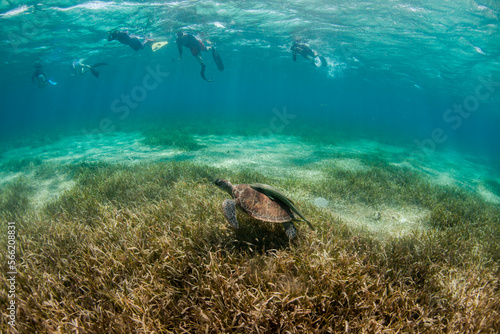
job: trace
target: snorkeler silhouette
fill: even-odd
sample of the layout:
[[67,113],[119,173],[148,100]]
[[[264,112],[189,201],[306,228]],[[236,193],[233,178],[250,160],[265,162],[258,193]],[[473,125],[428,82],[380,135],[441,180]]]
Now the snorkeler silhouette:
[[45,74],[41,71],[41,65],[35,65],[36,70],[35,71],[32,76],[32,81],[34,85],[36,79],[39,88],[43,88],[47,86],[49,84],[53,85],[57,85],[57,83],[46,78]]
[[81,60],[75,60],[72,64],[73,73],[72,76],[81,75],[82,75],[89,71],[96,77],[98,78],[99,76],[99,72],[94,68],[100,66],[109,65],[106,63],[97,63],[91,66],[83,63],[83,59],[79,59]]
[[316,58],[320,59],[321,65],[321,66],[326,67],[327,65],[326,59],[323,57],[318,55],[316,51],[313,51],[310,47],[303,43],[297,42],[299,41],[294,41],[292,46],[291,48],[293,59],[293,61],[296,61],[297,57],[297,53],[301,55],[306,59],[312,62],[313,65],[317,66],[316,63]]
[[137,51],[145,48],[146,45],[152,48],[153,53],[158,50],[164,46],[168,44],[168,42],[156,42],[152,39],[129,34],[128,31],[123,31],[113,30],[108,33],[108,41],[118,40],[121,44],[129,45],[133,50]]
[[206,51],[211,50],[213,58],[216,64],[219,71],[224,71],[224,66],[222,60],[215,48],[211,45],[207,47],[203,42],[203,41],[197,38],[193,34],[185,33],[178,31],[176,42],[178,47],[179,55],[180,60],[182,56],[183,51],[182,46],[189,48],[192,54],[197,60],[201,66],[201,70],[200,74],[203,79],[209,82],[214,81],[205,77],[205,71],[206,65],[205,65],[201,56],[201,51]]

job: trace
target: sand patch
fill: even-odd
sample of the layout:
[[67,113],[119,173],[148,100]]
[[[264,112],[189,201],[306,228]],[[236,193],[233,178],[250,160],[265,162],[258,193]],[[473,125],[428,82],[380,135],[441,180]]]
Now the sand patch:
[[49,179],[39,180],[33,182],[34,188],[33,195],[30,199],[31,203],[36,210],[43,208],[46,204],[57,199],[63,192],[71,189],[75,184],[74,180],[70,179],[68,175],[62,174]]
[[412,233],[419,230],[425,230],[430,217],[430,211],[426,209],[415,206],[396,207],[384,205],[377,209],[361,203],[330,202],[325,208],[337,215],[345,222],[354,227],[363,229],[381,238],[392,237],[401,237]]
[[[497,173],[486,160],[466,156],[454,151],[434,152],[432,158],[422,162],[412,162],[403,158],[409,148],[389,145],[367,140],[343,141],[341,146],[319,144],[302,141],[299,137],[282,135],[268,136],[194,135],[196,141],[203,147],[192,151],[184,151],[173,147],[144,145],[144,137],[140,132],[128,133],[117,132],[98,138],[83,136],[70,136],[44,146],[34,147],[25,147],[4,151],[0,163],[30,156],[40,158],[43,162],[56,166],[87,162],[101,162],[131,164],[175,160],[189,160],[198,164],[235,170],[252,170],[273,178],[284,178],[317,181],[325,178],[322,169],[326,166],[331,169],[358,172],[369,170],[370,157],[382,159],[391,165],[410,168],[427,175],[430,182],[437,185],[462,187],[477,193],[489,202],[500,203],[500,198],[491,191],[480,180],[490,178]],[[404,235],[415,229],[426,228],[424,223],[428,218],[429,212],[421,208],[413,207],[381,207],[376,211],[371,207],[358,203],[335,203],[309,198],[310,194],[298,193],[292,195],[305,199],[326,210],[331,210],[353,225],[365,228],[377,234],[384,234],[393,236]],[[56,173],[51,177],[38,178],[26,174],[32,181],[35,191],[32,202],[38,209],[42,204],[52,200],[73,186],[75,182],[66,175]],[[9,182],[24,174],[19,172],[2,172],[0,176],[0,186]]]
[[13,181],[17,178],[24,174],[20,172],[15,172],[17,173],[0,173],[0,187],[1,187]]
[[496,195],[487,188],[482,184],[479,184],[477,190],[479,195],[487,201],[493,203],[500,203],[500,197]]
[[3,157],[3,161],[21,159],[27,156],[35,156],[41,159],[45,162],[51,162],[57,164],[72,164],[82,162],[92,162],[127,163],[133,163],[149,161],[156,161],[171,158],[183,152],[177,149],[152,147],[147,145],[142,144],[143,136],[139,133],[113,133],[102,137],[101,139],[81,135],[66,137],[58,141],[48,145],[34,148],[28,147],[17,148],[4,153]]

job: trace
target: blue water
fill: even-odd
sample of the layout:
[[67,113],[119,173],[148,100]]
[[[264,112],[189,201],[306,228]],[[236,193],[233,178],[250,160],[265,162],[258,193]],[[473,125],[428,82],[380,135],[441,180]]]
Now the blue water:
[[[0,90],[2,95],[0,131],[3,138],[52,129],[70,128],[83,133],[113,129],[130,120],[154,120],[169,116],[203,116],[222,122],[244,117],[271,118],[273,109],[285,109],[295,116],[294,121],[312,126],[330,124],[348,131],[392,135],[417,151],[451,148],[500,158],[500,61],[499,2],[462,0],[450,1],[307,1],[173,1],[151,2],[91,1],[76,5],[71,1],[25,2],[22,6],[4,1],[0,4],[1,42]],[[206,75],[215,82],[205,82],[199,76],[200,67],[187,48],[179,61],[175,38],[178,30],[194,33],[214,43],[225,64],[224,72],[218,71],[209,51],[202,55],[207,65]],[[144,50],[136,51],[116,41],[107,42],[108,31],[116,28],[170,43],[158,51]],[[293,62],[290,47],[294,39],[300,39],[327,59],[328,67],[315,67],[300,56]],[[86,64],[105,62],[110,65],[98,68],[101,77],[95,78],[89,73],[73,78],[70,66],[75,59],[84,59]],[[36,64],[42,64],[45,75],[59,84],[41,89],[30,81]],[[155,89],[144,90],[144,79],[158,69],[162,74]],[[130,105],[121,101],[123,94],[136,96]]]

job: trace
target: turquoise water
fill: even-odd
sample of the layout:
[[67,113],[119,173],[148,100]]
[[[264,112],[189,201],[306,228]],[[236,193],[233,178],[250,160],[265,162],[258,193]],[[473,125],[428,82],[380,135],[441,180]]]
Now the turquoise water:
[[[2,32],[0,89],[2,93],[0,138],[4,143],[31,138],[34,134],[51,136],[80,135],[93,139],[121,130],[140,131],[143,127],[169,125],[174,120],[180,124],[206,126],[206,135],[213,128],[267,135],[294,135],[299,126],[303,134],[386,140],[405,146],[405,153],[399,160],[410,158],[436,162],[435,152],[451,149],[458,153],[480,155],[495,165],[499,159],[500,81],[499,4],[495,1],[310,1],[285,2],[281,1],[236,1],[116,2],[96,1],[79,3],[47,1],[43,3],[27,2],[21,6],[3,2],[0,7]],[[208,82],[201,80],[199,64],[186,48],[180,61],[175,40],[177,31],[189,32],[214,44],[224,62],[225,71],[218,71],[210,52],[203,52]],[[117,41],[107,42],[108,32],[113,29],[127,30],[131,33],[170,43],[156,52],[146,49],[137,51]],[[319,68],[300,56],[294,63],[290,49],[294,40],[301,40],[326,59],[328,66]],[[71,64],[80,58],[85,64],[108,63],[96,69],[100,72],[99,79],[89,74],[72,76]],[[36,66],[40,66],[47,78],[58,83],[41,89],[31,81]]]
[[[255,1],[26,1],[21,4],[0,0],[0,95],[0,261],[4,269],[0,278],[10,293],[0,293],[1,315],[12,322],[0,324],[0,332],[38,333],[47,332],[129,333],[202,332],[367,332],[442,333],[499,332],[500,186],[500,0]],[[233,184],[262,183],[278,188],[269,199],[294,203],[315,229],[296,221],[297,237],[290,241],[283,227],[237,212],[238,230],[226,220],[246,196],[231,198],[214,184],[215,178],[229,179]],[[225,66],[222,72],[210,50],[197,60],[185,46],[180,60],[176,40],[178,31],[192,34],[217,50]],[[145,49],[137,50],[107,37],[115,29],[140,36]],[[295,40],[305,44],[318,54],[313,63],[299,55],[294,62],[291,49]],[[270,207],[266,198],[254,210]],[[198,60],[206,65],[203,81]],[[152,41],[167,43],[156,50]]]

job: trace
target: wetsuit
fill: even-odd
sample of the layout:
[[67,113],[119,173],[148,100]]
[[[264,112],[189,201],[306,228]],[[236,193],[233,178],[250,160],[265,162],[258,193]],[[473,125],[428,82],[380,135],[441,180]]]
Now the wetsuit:
[[32,82],[35,83],[35,78],[40,89],[41,88],[45,87],[47,84],[56,85],[57,85],[57,83],[51,80],[47,79],[45,75],[41,70],[40,68],[37,68],[35,72],[33,73],[32,78]]
[[296,57],[297,53],[301,55],[305,58],[309,60],[314,59],[317,55],[313,50],[306,45],[295,42],[294,43],[291,48],[293,56],[293,60],[296,61]]
[[32,76],[32,82],[35,83],[35,78],[40,89],[41,88],[45,86],[47,82],[45,76],[41,70],[40,69],[36,69]]
[[176,41],[178,48],[180,59],[182,56],[182,50],[183,46],[189,48],[192,54],[197,60],[201,66],[201,70],[200,74],[203,79],[210,82],[214,80],[208,79],[205,76],[205,70],[206,66],[203,61],[201,57],[201,51],[207,51],[208,49],[201,40],[197,39],[194,35],[186,33],[178,32]]
[[321,64],[320,66],[326,67],[329,65],[324,57],[320,56],[308,46],[295,41],[292,46],[291,49],[292,51],[293,61],[296,61],[297,57],[296,55],[299,54],[303,56],[306,59],[311,61],[313,65],[318,66],[315,61],[316,58],[319,58]]
[[121,43],[127,45],[129,45],[133,50],[137,51],[141,49],[144,49],[144,43],[141,42],[139,38],[135,36],[131,37],[128,32],[122,31],[112,31],[108,37],[108,41],[117,40]]
[[202,41],[197,39],[194,35],[184,33],[186,34],[179,35],[176,40],[176,41],[178,48],[179,54],[182,58],[182,46],[186,47],[190,49],[193,56],[198,57],[196,56],[200,55],[201,51],[207,51],[207,47],[204,45]]

